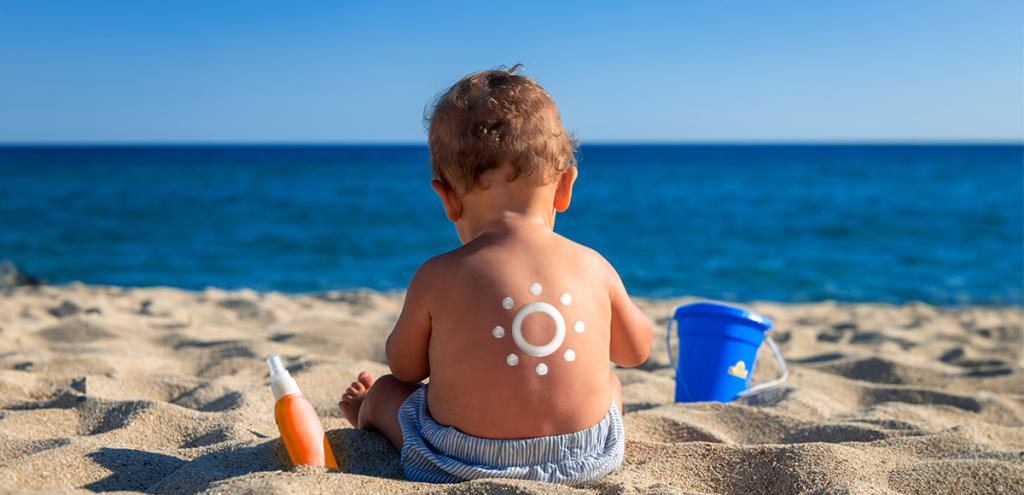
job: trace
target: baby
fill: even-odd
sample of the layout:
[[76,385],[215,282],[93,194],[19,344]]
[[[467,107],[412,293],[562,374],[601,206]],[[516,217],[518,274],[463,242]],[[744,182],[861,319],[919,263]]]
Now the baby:
[[392,374],[374,380],[364,371],[345,392],[339,406],[353,427],[380,431],[400,450],[404,472],[411,481],[456,482],[469,479],[502,477],[581,485],[592,483],[618,467],[623,457],[621,386],[608,361],[629,368],[643,363],[651,350],[652,326],[643,312],[631,302],[617,273],[602,256],[553,232],[555,213],[567,210],[577,172],[574,155],[576,142],[563,128],[553,99],[531,78],[518,73],[519,67],[478,72],[464,78],[439,97],[427,119],[434,189],[464,246],[426,261],[413,276],[399,320],[387,341],[386,354]]

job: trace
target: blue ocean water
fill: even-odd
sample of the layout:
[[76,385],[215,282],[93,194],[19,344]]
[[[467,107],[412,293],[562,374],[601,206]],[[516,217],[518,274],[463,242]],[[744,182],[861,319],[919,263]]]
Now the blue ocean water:
[[[570,209],[557,217],[556,231],[603,254],[616,267],[630,294],[655,297],[694,295],[727,300],[928,302],[938,304],[1024,304],[1024,149],[1020,146],[584,146],[580,152],[579,176]],[[367,287],[378,290],[403,289],[422,261],[460,244],[429,184],[429,154],[423,146],[342,146],[332,147],[0,147],[0,258],[10,259],[25,272],[59,283],[72,281],[127,286],[162,285],[193,289],[209,286],[298,292]]]

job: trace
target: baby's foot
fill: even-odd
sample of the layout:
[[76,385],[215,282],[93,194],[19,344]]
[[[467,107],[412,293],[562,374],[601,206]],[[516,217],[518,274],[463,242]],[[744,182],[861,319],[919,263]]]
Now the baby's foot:
[[359,410],[364,399],[373,382],[371,375],[368,372],[364,371],[360,373],[356,382],[352,382],[343,395],[342,399],[339,403],[339,407],[342,411],[347,419],[353,427],[358,427]]

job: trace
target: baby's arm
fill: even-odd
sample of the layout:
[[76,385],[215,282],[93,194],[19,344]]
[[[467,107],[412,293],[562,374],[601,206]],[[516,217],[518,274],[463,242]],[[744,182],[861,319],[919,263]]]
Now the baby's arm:
[[607,268],[610,274],[609,289],[609,294],[611,305],[610,357],[612,362],[623,367],[634,367],[643,363],[647,358],[650,352],[653,335],[651,322],[647,317],[630,299],[619,276],[609,264]]
[[394,329],[388,338],[385,351],[388,363],[393,375],[399,380],[409,383],[418,382],[428,377],[430,371],[428,350],[431,331],[431,318],[428,297],[432,292],[430,288],[432,279],[428,261],[421,266],[414,275],[410,283],[402,311]]

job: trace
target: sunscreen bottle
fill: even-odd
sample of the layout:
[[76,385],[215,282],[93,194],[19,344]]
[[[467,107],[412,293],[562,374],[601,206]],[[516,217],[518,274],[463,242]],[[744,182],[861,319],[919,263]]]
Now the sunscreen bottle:
[[280,355],[276,354],[267,358],[271,377],[271,387],[276,401],[275,416],[281,435],[293,465],[322,466],[337,468],[338,466],[331,448],[328,442],[322,425],[312,405],[301,393],[295,381],[284,367]]

